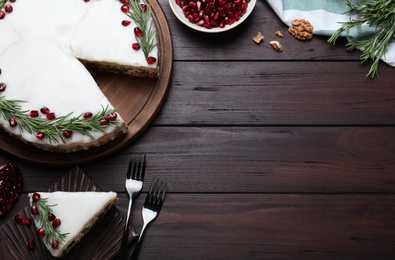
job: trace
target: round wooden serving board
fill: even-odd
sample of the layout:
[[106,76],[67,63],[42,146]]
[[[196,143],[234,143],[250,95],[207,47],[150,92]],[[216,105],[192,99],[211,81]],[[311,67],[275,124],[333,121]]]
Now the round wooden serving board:
[[93,75],[103,92],[114,106],[122,117],[128,124],[128,132],[112,141],[100,147],[81,152],[65,153],[55,153],[42,150],[22,142],[11,136],[3,130],[0,130],[0,149],[10,154],[27,161],[39,164],[50,165],[73,165],[91,162],[108,156],[118,151],[128,145],[148,127],[155,117],[161,108],[166,96],[170,84],[173,62],[173,45],[169,26],[165,16],[158,2],[154,0],[147,0],[152,8],[152,14],[157,30],[157,36],[159,44],[159,77],[155,79],[132,77],[127,75],[101,72],[97,71],[93,72]]

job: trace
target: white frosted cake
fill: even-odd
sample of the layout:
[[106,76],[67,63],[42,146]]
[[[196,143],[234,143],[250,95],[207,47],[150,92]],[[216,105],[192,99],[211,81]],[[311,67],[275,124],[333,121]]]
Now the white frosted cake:
[[[41,192],[29,194],[32,217],[36,227],[38,234],[47,248],[54,257],[61,257],[71,249],[83,237],[102,215],[110,209],[117,200],[117,194],[114,192],[53,192],[51,193]],[[50,209],[51,214],[47,214]]]
[[151,15],[149,6],[133,1],[117,0],[13,0],[0,2],[0,126],[11,135],[37,147],[51,151],[66,152],[84,150],[107,143],[127,131],[127,125],[97,85],[86,66],[114,72],[119,72],[141,77],[158,77],[158,50],[155,27]]

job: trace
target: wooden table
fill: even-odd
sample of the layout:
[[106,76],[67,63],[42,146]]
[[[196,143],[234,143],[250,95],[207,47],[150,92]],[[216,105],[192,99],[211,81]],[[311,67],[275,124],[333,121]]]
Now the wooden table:
[[[139,259],[335,259],[394,259],[395,253],[395,70],[382,62],[380,66],[380,80],[365,78],[370,64],[360,64],[358,51],[351,53],[345,50],[345,41],[341,39],[335,47],[326,42],[328,37],[315,36],[311,41],[302,42],[293,38],[265,1],[258,1],[255,10],[246,22],[234,30],[216,35],[199,33],[188,28],[175,19],[166,0],[159,0],[167,17],[172,34],[174,49],[174,69],[170,89],[163,108],[151,126],[131,145],[108,158],[81,166],[84,172],[103,190],[112,190],[119,193],[118,207],[125,213],[127,204],[124,182],[129,157],[132,152],[145,152],[147,156],[146,183],[142,193],[134,205],[132,219],[134,227],[139,231],[142,225],[140,212],[149,184],[155,176],[170,182],[170,187],[162,213],[148,230]],[[22,170],[25,182],[21,199],[8,215],[0,220],[0,225],[27,204],[27,192],[44,190],[69,171],[70,167],[39,166],[22,161],[0,151],[0,162],[15,162]],[[275,52],[269,45],[269,41],[277,39],[283,44],[283,53]],[[250,40],[260,30],[265,36],[265,40],[260,46]],[[278,38],[273,34],[278,30],[283,31],[284,38]]]

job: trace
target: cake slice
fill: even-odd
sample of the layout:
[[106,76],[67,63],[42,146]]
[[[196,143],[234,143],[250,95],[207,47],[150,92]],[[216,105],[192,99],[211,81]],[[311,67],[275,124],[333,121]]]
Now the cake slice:
[[29,194],[31,211],[32,217],[36,227],[38,234],[47,248],[54,257],[60,257],[67,253],[89,230],[98,220],[102,216],[113,206],[117,199],[117,194],[114,192],[64,192],[59,191],[51,193],[45,192],[38,192]]

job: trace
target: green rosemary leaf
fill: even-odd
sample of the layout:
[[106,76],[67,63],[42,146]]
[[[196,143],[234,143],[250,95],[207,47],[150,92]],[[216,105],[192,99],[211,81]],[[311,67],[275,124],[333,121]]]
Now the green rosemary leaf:
[[354,28],[359,29],[363,26],[367,26],[374,29],[374,33],[368,37],[362,37],[346,44],[347,50],[351,51],[356,49],[361,50],[362,53],[360,58],[363,63],[368,61],[372,64],[367,75],[372,78],[379,77],[378,71],[380,58],[384,56],[388,46],[395,36],[395,0],[375,0],[356,5],[352,4],[352,0],[345,0],[345,2],[350,9],[347,13],[359,15],[356,19],[351,18],[348,22],[341,23],[341,27],[329,38],[328,42],[334,44],[343,32],[346,32]]
[[149,57],[149,54],[156,45],[154,41],[155,34],[152,28],[152,21],[150,20],[151,16],[151,7],[147,2],[147,10],[144,12],[142,7],[138,0],[129,0],[129,4],[130,10],[127,14],[136,24],[142,31],[143,33],[142,37],[134,37],[139,44],[143,52],[146,59]]
[[48,218],[53,212],[51,208],[57,205],[48,205],[48,199],[46,198],[41,198],[36,202],[32,201],[30,206],[34,206],[33,205],[37,206],[38,210],[38,221],[43,229],[44,229],[46,242],[50,244],[51,243],[56,240],[60,244],[62,244],[64,240],[67,236],[70,233],[60,233],[57,229],[53,227],[52,223]]
[[3,9],[5,5],[8,0],[0,0],[0,10],[2,10]]
[[101,111],[89,118],[83,118],[83,114],[74,117],[72,112],[64,116],[59,116],[52,120],[48,120],[42,117],[31,118],[28,111],[23,111],[20,104],[25,101],[17,100],[9,100],[5,99],[5,96],[0,96],[0,117],[4,118],[7,121],[12,118],[16,120],[18,129],[22,133],[25,131],[30,134],[44,133],[46,138],[48,139],[50,143],[55,143],[66,142],[65,138],[62,133],[64,130],[69,131],[76,132],[94,139],[94,137],[91,132],[104,132],[109,127],[114,127],[119,123],[119,119],[113,120],[108,120],[108,124],[101,124],[100,120],[107,118],[107,116],[116,112],[116,110],[108,107],[102,107]]

